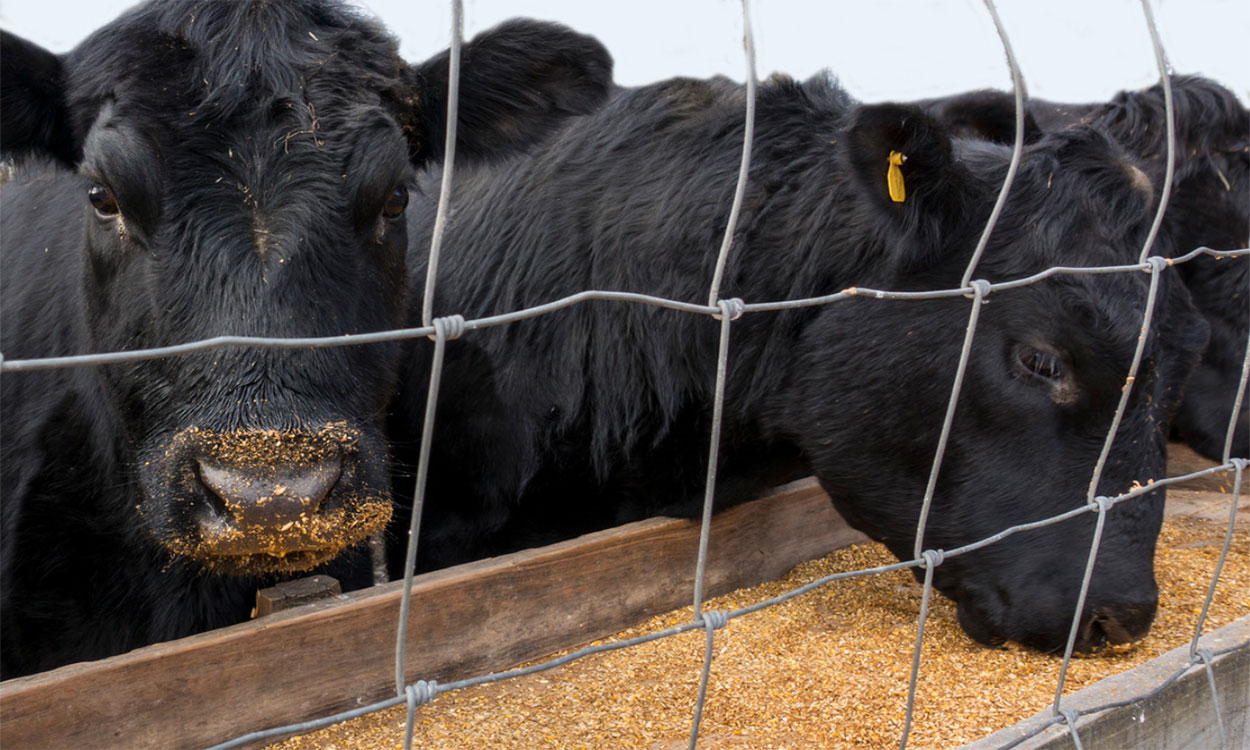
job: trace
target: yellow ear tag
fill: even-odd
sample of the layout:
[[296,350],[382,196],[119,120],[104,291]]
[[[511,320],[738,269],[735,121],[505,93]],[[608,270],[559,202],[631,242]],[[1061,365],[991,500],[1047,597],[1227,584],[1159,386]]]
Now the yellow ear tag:
[[888,158],[889,166],[887,174],[888,189],[890,197],[893,202],[904,202],[906,196],[903,177],[900,168],[907,158],[904,154],[896,151],[891,151]]

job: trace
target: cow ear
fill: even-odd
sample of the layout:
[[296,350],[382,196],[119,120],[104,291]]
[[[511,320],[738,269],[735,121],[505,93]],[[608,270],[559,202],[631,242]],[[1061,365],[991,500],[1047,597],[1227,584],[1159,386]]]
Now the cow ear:
[[944,255],[946,248],[959,239],[953,235],[975,212],[972,199],[972,185],[962,165],[954,160],[950,140],[941,124],[915,107],[895,104],[861,106],[856,112],[848,131],[847,146],[853,175],[875,216],[879,234],[888,240],[895,260],[908,269],[927,267]]
[[[522,151],[559,126],[569,116],[588,113],[603,103],[611,87],[613,62],[607,50],[595,39],[555,24],[529,20],[512,20],[480,35],[462,47],[459,86],[456,159],[475,160]],[[446,52],[413,69],[419,127],[413,151],[417,163],[443,160],[450,53]]]
[[0,152],[5,158],[20,161],[36,156],[50,157],[71,167],[79,160],[80,148],[73,138],[64,95],[64,78],[62,58],[27,40],[0,29]]
[[[931,110],[949,130],[950,136],[954,138],[972,138],[1010,145],[1015,141],[1016,116],[1014,94],[995,90],[981,90],[967,93],[939,101]],[[1024,120],[1024,143],[1033,143],[1044,134],[1026,105]]]
[[[1206,150],[1212,146],[1239,149],[1246,147],[1250,115],[1232,91],[1211,80],[1196,76],[1174,76],[1171,80],[1177,141],[1183,155],[1194,149]],[[1144,156],[1157,153],[1166,142],[1166,104],[1161,83],[1144,90],[1119,92],[1109,103],[1094,110],[1085,120],[1105,130],[1131,151]]]

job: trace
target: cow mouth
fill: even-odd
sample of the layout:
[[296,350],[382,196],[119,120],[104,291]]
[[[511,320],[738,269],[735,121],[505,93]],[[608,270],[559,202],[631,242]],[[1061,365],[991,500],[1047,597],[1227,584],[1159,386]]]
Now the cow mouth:
[[[1066,648],[1070,632],[1071,611],[1054,623],[1054,627],[1047,630],[1022,631],[994,621],[972,597],[963,597],[957,600],[957,614],[960,627],[970,638],[984,646],[998,648],[1011,641],[1043,653],[1062,653]],[[1073,652],[1088,655],[1095,654],[1110,646],[1119,646],[1139,641],[1148,634],[1155,613],[1152,605],[1120,605],[1115,607],[1097,607],[1086,611],[1080,619],[1073,645]]]
[[999,633],[997,629],[990,624],[988,616],[968,597],[953,597],[957,603],[957,619],[961,629],[971,638],[979,644],[992,648],[1002,647],[1008,639]]
[[229,575],[245,575],[304,572],[333,559],[348,548],[360,543],[385,527],[392,514],[392,504],[385,498],[358,499],[349,506],[273,526],[240,527],[223,523],[199,528],[197,532],[164,540],[165,546],[173,553],[196,561],[216,572]]
[[1153,620],[1153,609],[1144,607],[1128,607],[1118,615],[1098,609],[1083,617],[1079,626],[1075,649],[1079,652],[1095,652],[1106,646],[1118,646],[1135,642],[1145,637]]
[[149,467],[151,495],[145,506],[156,541],[172,554],[199,563],[212,572],[225,575],[259,575],[304,572],[329,561],[385,528],[393,513],[382,462],[376,459],[377,445],[367,433],[344,422],[331,422],[314,429],[241,429],[222,432],[194,426],[179,431],[161,445],[162,455],[144,465]]

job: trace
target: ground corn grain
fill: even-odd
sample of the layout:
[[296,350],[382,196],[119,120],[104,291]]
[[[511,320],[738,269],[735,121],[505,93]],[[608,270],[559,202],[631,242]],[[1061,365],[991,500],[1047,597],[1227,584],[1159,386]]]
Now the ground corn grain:
[[[804,750],[808,748],[873,748],[897,746],[901,732],[921,588],[907,571],[833,583],[784,604],[733,620],[715,635],[715,656],[699,744],[704,750]],[[686,747],[706,637],[698,631],[589,658],[544,673],[448,694],[417,710],[415,748],[521,748],[677,750]],[[1062,660],[1011,645],[997,650],[978,646],[959,630],[953,603],[935,594],[926,629],[910,748],[949,748],[974,740],[1049,707]],[[1156,558],[1161,607],[1150,635],[1140,642],[1072,660],[1064,692],[1074,691],[1112,674],[1123,672],[1190,640],[1223,541],[1224,525],[1196,516],[1174,516],[1165,523]],[[758,602],[834,572],[882,565],[894,560],[880,544],[857,545],[801,565],[781,579],[709,601],[707,609],[727,611]],[[403,706],[280,743],[281,750],[362,750],[402,747],[405,713]],[[1250,613],[1250,533],[1240,524],[1207,621],[1207,632]],[[690,608],[662,615],[610,639],[616,641],[690,621]]]

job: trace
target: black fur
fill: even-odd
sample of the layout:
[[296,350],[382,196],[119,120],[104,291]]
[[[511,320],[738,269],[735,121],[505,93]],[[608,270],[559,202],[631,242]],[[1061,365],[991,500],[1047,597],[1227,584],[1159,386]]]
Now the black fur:
[[[437,417],[419,566],[435,567],[660,513],[697,514],[704,476],[719,323],[706,317],[630,304],[597,302],[502,327],[476,330],[449,344]],[[533,153],[483,168],[459,170],[434,311],[473,318],[522,308],[588,289],[640,292],[703,303],[734,191],[743,127],[743,89],[726,81],[676,80],[617,93],[595,113],[577,118]],[[751,175],[721,294],[756,302],[829,294],[853,286],[916,290],[956,286],[1003,179],[1011,150],[997,144],[949,139],[942,126],[912,106],[860,106],[826,77],[800,83],[776,77],[760,87]],[[733,324],[717,508],[747,500],[769,485],[813,471],[849,521],[907,558],[970,308],[960,300],[888,302],[859,299],[785,312],[748,314]],[[1081,504],[1132,355],[1146,295],[1146,274],[1064,277],[990,297],[984,309],[924,545],[947,549]],[[1088,128],[1044,137],[1028,149],[1015,188],[976,275],[998,281],[1029,275],[1063,257],[1102,263],[1141,243],[1150,222],[1150,197],[1132,187],[1134,160],[1100,131]],[[1063,647],[1094,520],[1086,516],[949,561],[936,572],[939,588],[958,601],[965,629],[983,643],[1012,639],[1047,650]],[[1168,415],[1205,339],[1205,326],[1172,272],[1167,271],[1144,367],[1099,490],[1115,494],[1163,473]],[[1161,491],[1114,511],[1085,613],[1087,624],[1105,616],[1136,637],[1149,627],[1156,599],[1151,557],[1163,510]],[[408,358],[392,430],[402,457],[412,462],[423,411],[431,344],[417,341]],[[434,210],[435,174],[411,209],[410,276],[418,289]],[[889,151],[904,152],[905,203],[885,197]],[[1063,364],[1061,376],[1039,376],[1027,366],[1033,351],[1051,352]],[[1081,639],[1086,649],[1101,640],[1096,624]]]
[[[402,201],[417,169],[441,154],[446,78],[442,57],[413,67],[398,57],[396,41],[376,22],[332,0],[173,2],[155,0],[121,16],[62,57],[5,34],[1,65],[4,156],[20,161],[17,179],[3,187],[3,353],[10,360],[169,345],[218,335],[333,336],[392,328],[404,322],[407,234]],[[342,511],[350,521],[358,499],[387,508],[390,460],[380,421],[397,382],[397,346],[306,350],[225,349],[162,360],[3,375],[1,663],[5,678],[112,653],[246,619],[255,588],[279,576],[282,562],[305,549],[257,510],[255,530],[281,539],[281,557],[249,546],[237,566],[212,552],[190,560],[178,550],[212,531],[203,519],[232,518],[235,480],[254,470],[247,440],[268,446],[309,440],[332,484],[314,515]],[[542,139],[558,119],[596,106],[610,87],[611,59],[596,41],[549,24],[517,20],[466,44],[458,147],[467,164]],[[329,565],[350,586],[368,582],[365,554],[355,546]],[[290,450],[263,467],[266,477],[314,478]],[[325,521],[324,533],[358,543],[363,533]]]
[[[1175,113],[1176,153],[1172,191],[1161,229],[1170,236],[1176,252],[1183,254],[1201,246],[1224,251],[1243,248],[1250,242],[1250,114],[1231,91],[1212,81],[1197,76],[1176,76],[1171,80]],[[1250,262],[1219,260],[1204,255],[1177,267],[1199,309],[1211,327],[1210,342],[1194,375],[1175,420],[1175,436],[1207,457],[1221,461],[1250,333]],[[1077,124],[1103,129],[1139,158],[1158,195],[1162,190],[1166,172],[1166,113],[1162,84],[1140,91],[1119,93],[1107,104],[1063,104],[1029,100],[1026,111],[1026,142]],[[919,103],[929,112],[962,135],[1007,143],[1014,142],[1014,98],[1006,92],[985,90]],[[1243,407],[1237,418],[1231,455],[1250,457],[1250,412]],[[1138,253],[1127,247],[1124,262],[1135,261]]]

